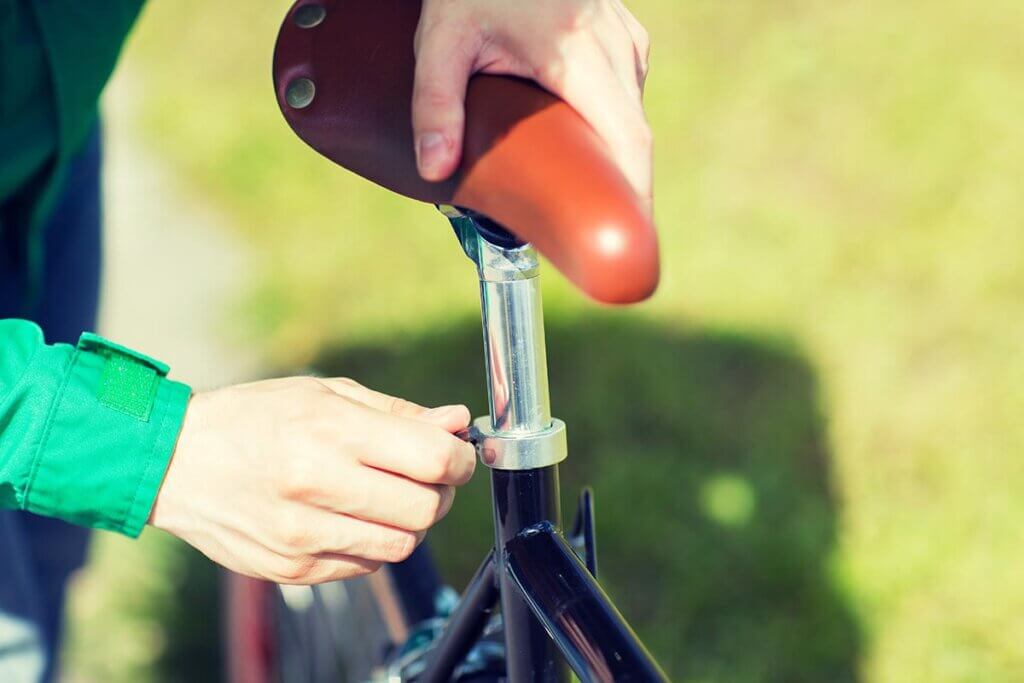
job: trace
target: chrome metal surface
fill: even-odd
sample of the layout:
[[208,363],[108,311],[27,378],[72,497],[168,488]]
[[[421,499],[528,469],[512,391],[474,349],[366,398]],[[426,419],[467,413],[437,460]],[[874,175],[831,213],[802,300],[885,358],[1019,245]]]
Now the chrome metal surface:
[[289,83],[285,94],[285,98],[289,106],[296,109],[301,109],[307,107],[313,100],[315,96],[315,85],[311,79],[300,77],[293,80]]
[[490,242],[481,235],[473,218],[450,206],[438,206],[442,213],[448,217],[467,256],[476,264],[480,285],[481,307],[489,396],[490,416],[476,421],[471,429],[462,437],[475,443],[484,463],[497,469],[518,470],[547,466],[564,460],[567,454],[564,423],[553,421],[551,416],[538,257],[532,245],[505,247]]
[[457,207],[446,204],[439,204],[435,206],[446,218],[453,219],[462,218],[466,216]]
[[488,379],[491,425],[495,433],[529,434],[546,430],[551,424],[551,418],[542,309],[539,279],[535,276],[527,279],[503,281],[481,280],[480,285],[485,351]]
[[448,205],[438,205],[439,211],[448,218],[454,229],[465,253],[477,266],[480,279],[495,282],[526,279],[539,275],[539,262],[535,250],[528,244],[513,248],[504,248],[489,242],[481,237],[477,230],[475,221],[456,207]]
[[536,279],[539,274],[539,262],[537,254],[534,248],[528,244],[512,249],[505,249],[478,237],[473,245],[475,253],[469,256],[476,263],[481,281],[492,282],[509,282]]
[[316,3],[310,3],[297,8],[292,18],[298,27],[305,28],[311,28],[320,24],[326,16],[326,11],[323,6]]
[[493,469],[514,470],[534,469],[556,464],[566,459],[568,453],[565,424],[561,420],[551,419],[549,427],[542,431],[525,434],[512,434],[496,432],[492,426],[490,416],[485,416],[474,421],[475,445],[482,461]]

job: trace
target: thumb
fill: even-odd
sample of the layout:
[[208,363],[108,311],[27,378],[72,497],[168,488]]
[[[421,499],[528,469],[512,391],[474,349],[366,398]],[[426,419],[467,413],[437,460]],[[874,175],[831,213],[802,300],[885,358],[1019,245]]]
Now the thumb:
[[467,47],[464,36],[436,27],[425,31],[417,43],[415,78],[412,105],[412,123],[418,169],[424,179],[430,181],[443,181],[452,174],[460,162],[465,118],[464,105],[467,84],[476,55]]
[[401,417],[420,421],[435,425],[450,432],[454,432],[467,426],[471,418],[471,414],[466,406],[458,404],[447,405],[429,409],[413,402],[370,389],[348,378],[319,378],[315,380],[336,395],[361,403],[374,409]]
[[453,433],[468,426],[471,419],[471,415],[467,407],[463,405],[449,405],[427,410],[419,416],[419,420],[428,422],[443,429],[448,432]]

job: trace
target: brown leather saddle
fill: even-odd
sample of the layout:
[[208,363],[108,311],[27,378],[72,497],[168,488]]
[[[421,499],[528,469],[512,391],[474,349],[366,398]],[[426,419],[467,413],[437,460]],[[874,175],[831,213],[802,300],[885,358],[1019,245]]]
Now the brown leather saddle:
[[278,102],[287,121],[302,140],[332,161],[390,190],[421,201],[462,207],[483,214],[533,246],[588,295],[606,303],[629,303],[648,298],[656,287],[659,274],[657,236],[635,193],[606,152],[602,141],[570,106],[530,82],[515,78],[479,75],[471,78],[466,97],[466,130],[462,163],[450,180],[439,183],[424,182],[416,170],[411,122],[411,101],[414,73],[413,38],[421,8],[419,0],[300,0],[292,6],[280,30],[274,55],[273,74]]

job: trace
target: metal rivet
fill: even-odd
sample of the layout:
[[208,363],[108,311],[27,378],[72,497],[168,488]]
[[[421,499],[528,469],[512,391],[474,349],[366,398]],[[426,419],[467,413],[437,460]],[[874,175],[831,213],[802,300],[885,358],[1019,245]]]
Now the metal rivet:
[[307,78],[301,77],[293,80],[288,84],[286,91],[286,100],[289,106],[296,109],[301,109],[306,107],[313,101],[315,94],[315,87],[314,82]]
[[326,12],[323,6],[315,3],[311,3],[302,6],[297,9],[293,15],[293,19],[298,26],[302,28],[311,28],[316,26],[322,22],[326,16]]

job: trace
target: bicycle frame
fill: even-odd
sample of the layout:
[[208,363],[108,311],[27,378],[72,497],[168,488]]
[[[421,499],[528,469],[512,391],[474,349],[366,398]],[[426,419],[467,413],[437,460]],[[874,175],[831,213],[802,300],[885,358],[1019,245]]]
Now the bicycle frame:
[[[447,681],[481,637],[496,604],[501,603],[507,677],[511,681],[568,681],[570,667],[582,681],[664,681],[668,680],[596,581],[593,540],[589,540],[587,551],[589,570],[561,533],[558,463],[567,456],[565,425],[551,416],[537,254],[529,244],[521,244],[485,219],[448,207],[442,207],[479,275],[490,415],[474,422],[472,438],[484,463],[490,467],[496,544],[471,581],[416,681],[434,683]],[[588,499],[581,513],[590,514]]]

